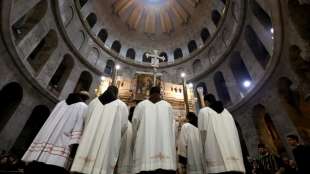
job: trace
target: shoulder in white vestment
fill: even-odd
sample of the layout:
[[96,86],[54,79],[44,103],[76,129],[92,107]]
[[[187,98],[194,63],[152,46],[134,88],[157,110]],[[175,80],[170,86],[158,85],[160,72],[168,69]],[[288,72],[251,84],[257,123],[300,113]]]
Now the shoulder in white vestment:
[[186,123],[182,126],[178,142],[178,155],[187,158],[187,164],[186,168],[187,170],[187,174],[203,174],[205,170],[204,168],[205,163],[204,160],[202,144],[200,138],[200,134],[198,128],[189,123]]
[[142,171],[153,171],[158,169],[169,170],[176,170],[176,159],[174,118],[171,105],[167,102],[163,100],[153,104],[150,100],[145,100],[138,104],[135,109],[133,117],[134,142],[133,163],[133,173],[138,173]]
[[23,156],[22,160],[26,162],[37,161],[56,166],[62,167],[68,169],[71,161],[69,158],[70,152],[70,145],[74,144],[78,144],[83,130],[84,120],[84,114],[87,109],[87,104],[80,102],[73,104],[69,105],[64,101],[60,101],[56,106],[39,132],[32,143],[29,148]]
[[128,109],[125,103],[120,100],[116,100],[107,104],[103,105],[97,97],[90,104],[88,110],[86,114],[87,123],[79,146],[72,166],[71,171],[82,173],[103,174],[113,174],[119,155],[121,140],[122,135],[126,132],[128,119]]

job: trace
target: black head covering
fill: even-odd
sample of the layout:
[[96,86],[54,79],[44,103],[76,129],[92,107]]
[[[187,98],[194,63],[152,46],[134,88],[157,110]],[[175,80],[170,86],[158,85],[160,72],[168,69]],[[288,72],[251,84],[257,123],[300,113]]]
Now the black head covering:
[[79,95],[78,93],[72,93],[70,94],[69,94],[66,100],[65,100],[68,105],[75,104],[73,103],[83,102],[83,101]]
[[107,104],[116,100],[118,95],[118,88],[115,86],[109,86],[107,90],[101,95],[100,94],[99,99],[103,105]]
[[187,116],[187,118],[189,122],[190,123],[196,127],[198,126],[198,119],[195,113],[191,112],[188,112],[186,118]]
[[218,101],[216,100],[214,95],[212,94],[208,94],[204,96],[204,100],[207,101],[208,101],[209,105],[209,107],[218,113],[222,113],[224,109],[224,107],[221,101]]

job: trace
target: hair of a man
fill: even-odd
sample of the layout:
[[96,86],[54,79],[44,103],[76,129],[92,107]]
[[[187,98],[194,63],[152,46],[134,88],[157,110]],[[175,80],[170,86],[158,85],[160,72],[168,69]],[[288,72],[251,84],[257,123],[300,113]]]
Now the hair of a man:
[[297,135],[291,134],[286,137],[294,140],[297,142],[299,142],[299,137]]
[[214,95],[212,94],[208,94],[204,96],[204,100],[211,104],[215,103],[216,101],[216,99]]
[[159,94],[161,94],[161,90],[159,86],[153,86],[155,87],[151,87],[150,91],[150,95]]

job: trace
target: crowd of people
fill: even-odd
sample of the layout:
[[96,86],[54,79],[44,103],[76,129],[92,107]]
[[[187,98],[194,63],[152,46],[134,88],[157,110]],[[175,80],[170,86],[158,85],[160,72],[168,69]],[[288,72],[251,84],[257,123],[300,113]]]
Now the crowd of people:
[[[128,109],[127,105],[118,98],[118,88],[110,85],[103,94],[91,101],[88,106],[85,102],[90,97],[84,92],[70,94],[67,99],[58,103],[39,132],[22,158],[24,171],[25,174],[40,174],[44,173],[57,174],[77,173],[82,174],[190,174],[224,173],[228,174],[241,173],[266,174],[309,174],[309,163],[310,152],[309,147],[299,143],[298,135],[288,135],[288,143],[294,147],[293,153],[295,157],[295,162],[283,157],[282,159],[270,152],[264,144],[258,144],[258,150],[259,156],[255,159],[250,161],[252,165],[250,170],[246,169],[243,156],[238,133],[233,117],[223,106],[222,102],[216,100],[212,93],[204,96],[205,107],[199,111],[198,116],[192,112],[187,113],[185,122],[178,131],[172,106],[161,98],[161,91],[159,87],[151,87],[149,98]],[[7,166],[21,167],[14,163],[17,161],[5,157]],[[3,160],[4,153],[1,157],[0,171]]]

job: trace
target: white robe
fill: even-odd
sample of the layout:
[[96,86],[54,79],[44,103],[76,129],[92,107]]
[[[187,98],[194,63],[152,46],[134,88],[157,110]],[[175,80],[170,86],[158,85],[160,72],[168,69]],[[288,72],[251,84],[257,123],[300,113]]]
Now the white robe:
[[83,128],[84,120],[83,116],[87,109],[87,105],[85,103],[81,102],[69,105],[64,101],[60,101],[55,107],[45,123],[26,152],[22,158],[23,161],[28,162],[37,161],[45,163],[51,165],[62,167],[67,169],[71,166],[72,159],[69,158],[70,152],[70,145],[74,144],[78,144],[82,133]]
[[204,163],[203,149],[198,128],[189,123],[186,123],[182,126],[178,142],[178,155],[187,158],[187,164],[186,168],[187,170],[187,174],[203,174],[205,170],[204,168],[205,162]]
[[122,141],[120,149],[120,153],[117,165],[118,166],[116,174],[129,174],[131,173],[132,165],[132,125],[128,120],[128,126],[127,130],[125,134],[122,138]]
[[72,166],[71,171],[76,172],[90,174],[111,174],[113,173],[118,159],[122,135],[124,134],[127,128],[128,116],[128,109],[125,103],[118,99],[110,103],[103,105],[98,98],[95,98],[89,105],[86,115],[86,123],[83,135],[74,160]]
[[158,169],[169,170],[176,170],[176,155],[174,119],[172,108],[168,102],[162,100],[155,104],[148,100],[144,100],[137,105],[134,112],[133,121],[133,128],[135,140],[134,140],[133,163],[133,173],[138,173],[142,171],[153,171]]
[[205,139],[205,142],[203,142],[205,155],[208,171],[210,173],[230,172],[232,171],[241,172],[245,173],[245,170],[238,132],[233,118],[231,114],[225,109],[222,113],[219,114],[210,108],[206,107],[201,109],[198,116],[198,126],[201,133],[203,136],[205,132],[207,134],[201,139]]

